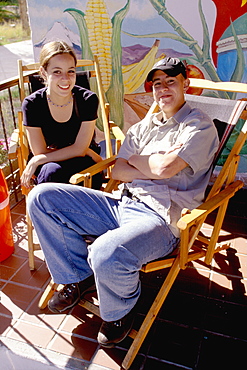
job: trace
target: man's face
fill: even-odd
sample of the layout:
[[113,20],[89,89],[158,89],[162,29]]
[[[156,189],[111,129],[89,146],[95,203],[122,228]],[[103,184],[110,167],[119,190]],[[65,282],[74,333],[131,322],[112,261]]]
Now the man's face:
[[157,103],[165,115],[167,119],[175,115],[178,111],[183,105],[185,101],[184,94],[189,86],[189,80],[184,78],[182,74],[180,74],[174,77],[170,77],[164,72],[160,70],[155,71],[152,79],[153,85],[153,93],[154,99]]

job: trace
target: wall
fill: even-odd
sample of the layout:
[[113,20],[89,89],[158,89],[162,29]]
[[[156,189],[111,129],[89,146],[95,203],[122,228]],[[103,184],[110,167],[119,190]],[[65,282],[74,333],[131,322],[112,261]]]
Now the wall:
[[[139,119],[131,103],[132,94],[151,90],[145,83],[146,74],[157,60],[165,56],[175,56],[181,58],[188,66],[189,76],[205,78],[215,81],[228,81],[247,82],[247,0],[180,0],[52,0],[42,0],[42,6],[40,0],[28,0],[28,6],[35,59],[38,60],[40,48],[47,42],[56,39],[63,39],[73,46],[79,58],[90,58],[96,53],[99,57],[106,97],[111,107],[111,118],[123,129]],[[231,94],[228,98],[236,98],[246,97],[246,94]],[[193,91],[197,94],[205,94],[205,91]],[[149,98],[140,96],[143,100]],[[145,107],[146,102],[142,101]]]

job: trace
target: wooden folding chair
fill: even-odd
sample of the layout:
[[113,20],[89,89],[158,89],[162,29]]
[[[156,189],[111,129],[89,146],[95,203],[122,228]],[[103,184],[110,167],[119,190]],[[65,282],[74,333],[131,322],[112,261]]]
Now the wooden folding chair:
[[[129,369],[137,354],[145,338],[177,277],[180,270],[186,268],[189,262],[204,258],[206,264],[211,264],[214,254],[230,247],[228,242],[218,243],[219,234],[222,226],[229,200],[243,185],[241,180],[234,181],[236,174],[239,161],[239,153],[247,138],[247,121],[245,121],[237,139],[210,191],[204,202],[198,207],[192,210],[184,209],[177,224],[181,232],[180,246],[178,253],[149,263],[142,267],[142,272],[147,273],[166,268],[170,269],[156,297],[143,322],[138,330],[132,329],[129,335],[133,341],[123,361],[122,366],[123,369]],[[246,117],[246,102],[242,101],[235,101],[194,96],[187,96],[187,100],[192,107],[199,107],[205,110],[215,122],[220,136],[220,145],[213,164],[215,164],[235,125],[240,117]],[[211,232],[209,236],[202,235],[201,228],[208,215],[213,212],[217,212],[216,219]],[[73,176],[73,182],[86,180],[98,171],[97,164],[89,169]],[[99,307],[89,300],[82,298],[79,304],[96,315],[100,316]],[[107,166],[115,164],[115,157],[113,157],[101,162],[101,168],[107,168]],[[111,180],[105,190],[110,191],[116,186],[115,181]],[[241,90],[245,91],[246,86],[237,84],[237,91]],[[158,109],[155,103],[151,108],[152,112]],[[231,88],[233,91],[233,86],[231,83]]]
[[[247,137],[247,120],[245,123],[233,148],[226,161],[205,202],[197,208],[191,211],[184,210],[185,215],[181,217],[177,224],[181,231],[180,238],[180,246],[178,256],[151,262],[142,267],[142,271],[146,273],[151,272],[165,268],[170,268],[169,272],[162,285],[159,291],[138,332],[133,330],[129,335],[134,339],[123,361],[122,366],[126,370],[130,367],[142,344],[149,330],[165,300],[180,270],[185,269],[188,263],[204,257],[205,263],[210,264],[214,255],[219,252],[230,247],[230,243],[217,243],[229,200],[243,186],[243,182],[238,180],[233,182],[235,177],[239,160],[239,153]],[[208,215],[218,209],[217,216],[210,236],[202,236],[200,232],[203,223]]]
[[[93,60],[77,60],[77,68],[91,68],[85,72],[77,71],[76,84],[89,89],[92,83],[97,91],[97,93],[99,100],[99,114],[101,114],[104,132],[106,153],[105,154],[106,158],[111,157],[113,154],[110,136],[109,109],[109,104],[106,104],[97,55]],[[22,112],[18,111],[18,129],[14,130],[9,147],[9,159],[13,159],[17,158],[20,171],[20,177],[26,165],[30,151],[25,128],[23,125],[23,119]],[[26,95],[40,88],[45,87],[38,73],[39,69],[39,63],[34,63],[26,65],[23,65],[22,60],[18,60],[18,71],[19,79],[20,99],[22,103]],[[35,270],[35,264],[34,251],[40,249],[40,244],[34,243],[33,236],[33,226],[28,214],[26,214],[27,227],[28,243],[29,264],[30,270]],[[27,196],[30,190],[21,186],[22,194]]]

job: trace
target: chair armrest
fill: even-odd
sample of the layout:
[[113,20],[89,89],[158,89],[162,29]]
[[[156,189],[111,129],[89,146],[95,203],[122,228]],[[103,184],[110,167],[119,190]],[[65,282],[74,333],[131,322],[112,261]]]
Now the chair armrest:
[[222,91],[235,92],[246,93],[247,91],[247,87],[245,83],[231,82],[221,82],[223,81],[218,82],[214,82],[210,80],[193,78],[190,78],[190,86],[193,87],[200,87],[206,89]]
[[125,138],[125,136],[123,132],[120,128],[120,127],[115,124],[115,123],[111,121],[110,124],[111,124],[111,128],[112,132],[116,139],[117,141],[118,139],[121,143],[122,144]]
[[83,181],[88,177],[91,177],[96,174],[108,168],[114,164],[116,160],[116,156],[115,155],[111,157],[101,161],[90,167],[82,171],[71,176],[71,177],[69,181],[71,184],[75,184],[75,185]]
[[16,159],[17,157],[17,150],[19,146],[19,129],[15,129],[12,134],[11,137],[9,145],[8,155],[9,159]]
[[224,189],[210,199],[206,201],[198,207],[182,217],[178,220],[177,225],[179,229],[184,230],[188,228],[205,217],[220,206],[227,200],[234,196],[234,195],[239,189],[243,187],[243,181],[238,180],[233,183],[229,185]]

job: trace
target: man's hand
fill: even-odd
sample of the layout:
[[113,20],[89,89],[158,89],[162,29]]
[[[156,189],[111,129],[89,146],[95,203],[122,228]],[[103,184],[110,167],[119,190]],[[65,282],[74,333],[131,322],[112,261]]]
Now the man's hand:
[[183,143],[179,142],[176,143],[168,149],[168,150],[164,152],[164,154],[168,154],[176,150],[181,148],[183,145]]

